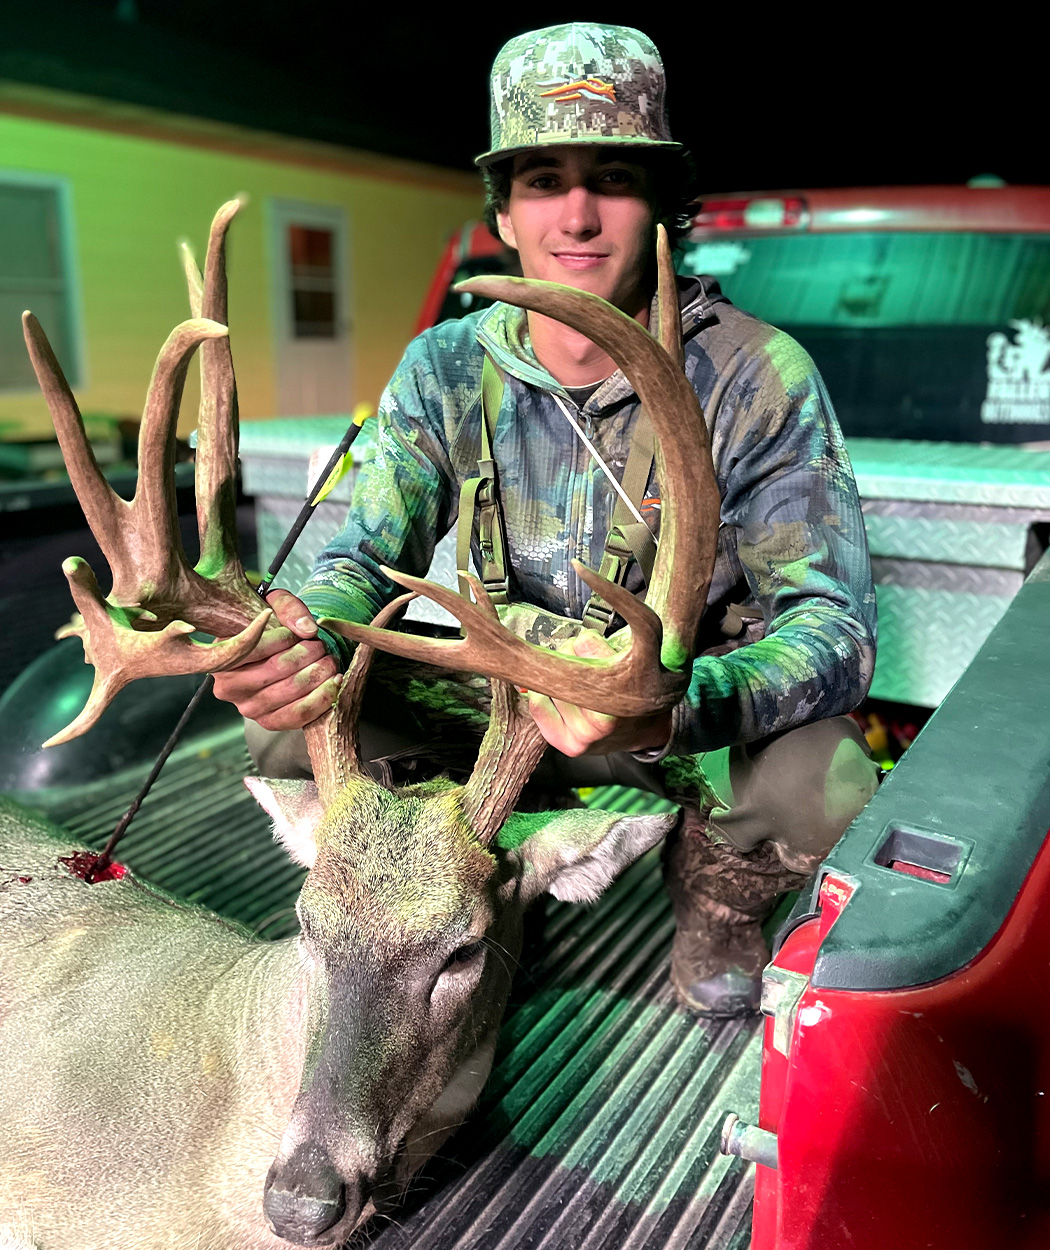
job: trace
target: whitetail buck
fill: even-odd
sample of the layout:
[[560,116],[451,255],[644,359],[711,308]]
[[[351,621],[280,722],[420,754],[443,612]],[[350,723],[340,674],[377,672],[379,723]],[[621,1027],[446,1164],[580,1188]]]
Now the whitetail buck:
[[[674,818],[568,810],[542,816],[515,814],[515,801],[546,746],[510,682],[619,715],[664,709],[681,696],[713,557],[717,499],[702,413],[679,367],[644,329],[593,296],[520,280],[486,279],[473,288],[564,320],[586,331],[621,364],[646,404],[662,444],[677,449],[657,462],[664,493],[663,533],[649,607],[586,572],[631,625],[634,639],[610,660],[573,660],[528,646],[504,632],[480,589],[476,606],[408,577],[400,579],[460,611],[467,637],[429,649],[425,658],[490,676],[492,716],[473,774],[464,786],[440,779],[390,792],[372,780],[359,760],[356,723],[373,646],[360,644],[334,710],[305,729],[317,783],[253,781],[252,787],[293,855],[310,868],[298,901],[301,937],[271,944],[126,875],[89,884],[66,864],[79,848],[60,831],[8,803],[0,813],[0,1244],[66,1250],[260,1250],[289,1244],[340,1245],[374,1212],[393,1205],[411,1175],[471,1108],[487,1075],[520,941],[523,909],[544,890],[564,899],[593,899],[624,866],[657,842]],[[113,589],[105,600],[87,564],[74,558],[64,565],[82,620],[73,624],[97,673],[88,706],[56,742],[86,730],[121,686],[141,675],[219,669],[237,663],[253,646],[269,617],[243,576],[232,538],[237,405],[227,336],[223,239],[237,203],[222,208],[212,228],[204,279],[189,266],[193,319],[176,328],[158,358],[141,426],[139,487],[131,504],[113,495],[93,460],[74,400],[38,323],[26,314],[26,337],[83,509],[113,569]],[[197,471],[201,558],[191,569],[179,542],[171,474],[174,427],[188,361],[200,345],[203,383]],[[383,648],[403,643],[378,629],[358,631]],[[194,627],[220,639],[209,646],[187,637]]]

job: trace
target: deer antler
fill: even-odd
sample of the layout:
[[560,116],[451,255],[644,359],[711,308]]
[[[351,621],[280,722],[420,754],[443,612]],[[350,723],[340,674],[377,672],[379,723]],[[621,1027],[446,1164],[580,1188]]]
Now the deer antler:
[[[547,743],[511,682],[491,678],[491,704],[489,725],[481,743],[477,761],[463,792],[463,811],[478,838],[485,846],[493,839],[509,816],[523,788],[547,748]],[[472,579],[481,614],[500,628],[495,607],[477,582]]]
[[[93,572],[82,560],[72,559],[63,566],[81,617],[62,633],[80,635],[97,675],[86,707],[70,726],[49,740],[48,745],[66,741],[91,727],[117,692],[136,677],[176,673],[218,671],[239,664],[255,647],[271,615],[246,582],[228,536],[233,528],[219,513],[230,513],[232,467],[235,463],[236,431],[224,465],[214,449],[205,458],[201,562],[197,570],[190,568],[179,533],[174,494],[174,434],[186,373],[193,354],[202,343],[216,349],[204,361],[213,379],[202,408],[214,401],[216,427],[236,410],[226,326],[199,316],[176,327],[160,352],[150,384],[140,432],[138,486],[130,504],[117,495],[104,478],[93,455],[75,399],[41,326],[28,311],[23,318],[25,340],[42,390],[49,407],[74,489],[113,574],[113,590],[103,599]],[[207,310],[225,311],[225,277],[221,262],[225,228],[239,204],[224,205],[213,226],[209,251],[219,262],[203,289]],[[195,643],[186,636],[197,628],[222,640],[212,644]]]
[[[344,676],[337,701],[334,708],[306,726],[304,732],[308,751],[322,802],[327,806],[332,802],[336,794],[353,779],[371,779],[361,760],[358,727],[365,686],[376,649],[366,644],[356,648],[351,663]],[[383,608],[374,618],[379,628],[386,627],[404,610],[415,595],[407,594],[397,598]]]
[[697,627],[704,608],[714,559],[720,501],[703,414],[695,393],[680,368],[680,322],[675,323],[674,277],[662,226],[659,240],[661,335],[677,360],[639,324],[598,297],[570,287],[518,278],[484,277],[462,284],[457,288],[519,305],[559,320],[587,335],[613,358],[633,384],[652,421],[657,436],[656,467],[663,494],[660,541],[646,603],[574,561],[575,572],[622,616],[632,630],[629,645],[612,658],[590,659],[566,656],[523,642],[480,605],[487,597],[474,579],[466,575],[478,602],[473,605],[446,588],[384,568],[390,579],[441,604],[462,622],[463,639],[436,640],[384,632],[372,627],[327,620],[322,625],[347,637],[411,659],[471,670],[610,715],[637,716],[664,710],[679,701],[688,683]]
[[196,626],[176,619],[154,632],[145,632],[157,620],[153,613],[124,609],[103,598],[93,571],[84,559],[71,556],[62,566],[78,609],[73,621],[58,631],[56,637],[80,636],[84,647],[85,661],[95,667],[93,684],[85,707],[69,725],[42,744],[46,748],[78,737],[94,725],[119,691],[140,676],[171,675],[221,671],[237,665],[249,655],[263,633],[269,613],[264,611],[247,628],[233,637],[206,644],[188,638]]

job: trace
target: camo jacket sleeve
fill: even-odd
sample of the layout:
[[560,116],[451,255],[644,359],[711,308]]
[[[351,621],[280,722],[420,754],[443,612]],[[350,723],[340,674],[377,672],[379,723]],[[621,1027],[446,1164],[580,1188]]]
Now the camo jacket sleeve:
[[[422,577],[428,571],[436,543],[453,524],[459,503],[444,430],[442,397],[424,338],[414,340],[381,398],[377,418],[374,458],[363,465],[356,480],[346,525],[319,553],[312,575],[298,593],[315,618],[327,617],[368,624],[380,609],[402,590],[382,573],[381,565]],[[346,661],[353,646],[324,633],[325,642]]]
[[849,711],[861,701],[870,684],[875,657],[876,615],[868,549],[856,486],[844,442],[821,378],[806,351],[787,335],[778,332],[745,362],[719,401],[711,441],[722,495],[721,520],[735,541],[719,542],[719,561],[729,561],[745,578],[765,620],[765,637],[722,655],[704,655],[696,661],[686,698],[674,710],[671,740],[657,756],[701,753]]

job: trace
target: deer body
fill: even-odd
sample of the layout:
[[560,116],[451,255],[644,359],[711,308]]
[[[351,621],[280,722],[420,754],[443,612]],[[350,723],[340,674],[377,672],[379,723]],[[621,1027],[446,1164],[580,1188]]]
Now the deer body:
[[[517,696],[515,682],[615,716],[667,710],[682,694],[713,559],[718,501],[702,412],[674,357],[675,326],[662,314],[663,349],[641,326],[593,296],[543,283],[485,279],[488,291],[574,324],[619,358],[650,410],[658,436],[679,442],[678,457],[656,456],[666,502],[648,606],[592,572],[579,572],[631,626],[612,659],[572,659],[527,644],[503,628],[482,587],[471,578],[476,604],[391,570],[390,577],[457,610],[465,627],[462,641],[413,640],[385,629],[410,595],[387,606],[369,628],[326,621],[358,643],[334,708],[304,730],[316,781],[248,781],[292,856],[309,869],[297,904],[302,936],[273,945],[126,877],[87,884],[60,861],[77,849],[61,832],[9,804],[0,813],[0,1246],[61,1250],[272,1250],[285,1244],[341,1246],[371,1214],[385,1210],[473,1104],[487,1075],[520,944],[523,911],[544,890],[566,900],[590,900],[673,825],[674,816],[625,817],[581,808],[527,815],[513,808],[547,745]],[[223,206],[213,224],[205,276],[187,265],[193,317],[174,331],[159,356],[141,425],[139,487],[131,504],[116,498],[95,464],[72,393],[38,323],[27,313],[25,335],[83,509],[114,570],[113,591],[104,599],[87,564],[71,559],[64,566],[80,615],[68,630],[81,636],[97,676],[87,707],[55,742],[86,731],[126,682],[153,673],[217,671],[250,655],[270,617],[244,578],[233,542],[236,400],[227,333],[223,242],[236,202]],[[393,790],[376,784],[361,761],[356,726],[374,648],[489,677],[492,711],[476,764],[465,785],[439,779]],[[202,403],[196,472],[202,559],[191,569],[178,539],[171,474],[174,430],[186,366],[201,347]],[[660,255],[662,292],[673,288],[665,240]],[[194,627],[217,637],[211,645],[190,640]],[[681,557],[671,578],[671,548]]]
[[[292,939],[271,943],[253,938],[211,913],[170,899],[131,877],[87,886],[59,861],[81,848],[45,822],[6,802],[0,810],[0,928],[8,937],[0,950],[0,1052],[5,1056],[0,1108],[5,1144],[0,1160],[0,1229],[20,1231],[42,1250],[151,1250],[187,1246],[255,1250],[288,1245],[268,1228],[262,1201],[268,1173],[291,1161],[299,1184],[312,1168],[332,1166],[358,1187],[358,1200],[347,1199],[350,1226],[400,1191],[410,1175],[470,1110],[487,1075],[520,931],[519,884],[506,880],[495,891],[488,939],[493,957],[454,974],[479,1001],[465,1027],[444,1027],[421,1008],[434,1002],[425,949],[413,953],[401,942],[397,980],[377,926],[344,929],[345,959],[323,968]],[[394,894],[405,894],[404,880],[391,882]]]

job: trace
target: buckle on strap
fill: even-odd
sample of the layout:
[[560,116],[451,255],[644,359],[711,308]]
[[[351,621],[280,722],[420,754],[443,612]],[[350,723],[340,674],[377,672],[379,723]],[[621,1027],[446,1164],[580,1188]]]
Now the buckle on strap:
[[[621,531],[619,527],[613,527],[608,534],[605,545],[605,554],[614,559],[620,564],[622,573],[622,566],[634,556],[633,549]],[[618,576],[614,579],[609,580],[619,580]]]
[[506,605],[509,601],[509,589],[507,577],[499,579],[483,579],[482,584],[488,598],[495,605],[499,606]]
[[479,459],[478,463],[479,475],[479,483],[476,498],[477,504],[481,506],[487,506],[495,504],[498,498],[495,490],[496,473],[495,462],[491,459]]
[[615,610],[603,600],[592,594],[581,619],[581,624],[586,628],[592,628],[603,634],[607,632],[615,616]]

